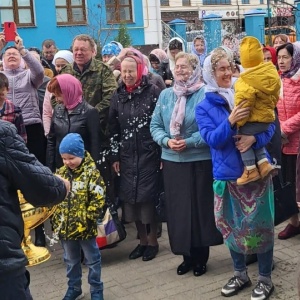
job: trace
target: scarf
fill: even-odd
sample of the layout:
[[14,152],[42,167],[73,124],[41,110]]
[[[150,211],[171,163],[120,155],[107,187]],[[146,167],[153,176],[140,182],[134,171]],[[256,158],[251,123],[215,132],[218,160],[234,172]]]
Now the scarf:
[[180,136],[180,132],[185,116],[185,110],[186,106],[187,96],[193,94],[203,86],[201,79],[202,76],[199,62],[197,66],[190,77],[187,81],[178,81],[175,76],[175,82],[173,88],[174,93],[177,97],[173,111],[171,116],[170,127],[170,133],[172,137]]
[[300,67],[300,48],[298,44],[294,43],[293,46],[293,53],[291,66],[289,70],[286,72],[280,74],[281,78],[290,78],[292,77],[299,71]]
[[155,49],[151,51],[150,54],[154,55],[156,57],[160,64],[163,62],[167,61],[168,59],[168,57],[165,51],[161,49]]
[[56,59],[60,58],[65,60],[66,61],[70,64],[72,64],[74,61],[73,57],[73,53],[71,51],[65,50],[61,50],[57,52],[56,53],[52,61],[52,64],[55,65],[56,61]]
[[[203,36],[197,36],[193,41],[191,47],[191,53],[195,54],[198,58],[200,62],[200,66],[203,67],[203,64],[205,59],[207,55],[207,43]],[[201,39],[204,43],[205,45],[204,52],[200,54],[200,52],[199,54],[195,48],[194,44],[197,39]]]
[[182,39],[178,38],[179,37],[175,37],[171,39],[170,39],[167,50],[167,55],[169,59],[169,67],[173,75],[174,75],[175,61],[175,57],[174,59],[170,52],[169,48],[169,44],[174,40],[178,40],[182,45],[182,52],[185,52],[185,45]]
[[263,46],[263,51],[269,51],[271,55],[272,59],[272,62],[276,67],[277,63],[277,57],[275,48],[269,46],[265,46],[264,48]]
[[[145,70],[145,66],[144,61],[142,56],[141,54],[141,58],[135,55],[129,55],[124,58],[125,61],[128,58],[130,58],[134,60],[136,62],[137,66],[137,77],[136,81],[133,85],[129,86],[125,85],[126,89],[127,92],[130,93],[134,90],[140,85],[142,81],[142,77],[144,74]],[[121,67],[122,69],[122,64]],[[148,68],[147,71],[148,73]]]
[[217,93],[224,97],[229,106],[230,110],[232,110],[234,106],[234,94],[232,89],[230,88],[225,88],[219,87],[215,79],[212,67],[211,60],[211,55],[210,55],[205,59],[203,67],[203,78],[206,85],[205,88],[205,93],[210,92]]
[[82,99],[83,95],[81,82],[73,76],[69,74],[60,74],[62,75],[57,75],[56,78],[58,82],[61,89],[63,98],[64,106],[69,110],[71,110],[75,108],[78,104],[82,102]]

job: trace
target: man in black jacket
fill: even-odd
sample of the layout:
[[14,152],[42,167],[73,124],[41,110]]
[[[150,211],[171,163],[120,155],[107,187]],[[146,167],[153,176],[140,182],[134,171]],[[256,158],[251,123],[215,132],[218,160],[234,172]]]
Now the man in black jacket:
[[66,196],[70,188],[69,182],[62,180],[51,173],[50,169],[44,166],[28,151],[22,138],[18,135],[15,127],[10,123],[0,120],[0,282],[1,300],[7,300],[16,299],[21,300],[25,300],[28,291],[29,279],[29,274],[26,270],[27,260],[21,246],[24,230],[24,226],[17,191],[20,190],[28,202],[35,206],[52,206],[62,201]]

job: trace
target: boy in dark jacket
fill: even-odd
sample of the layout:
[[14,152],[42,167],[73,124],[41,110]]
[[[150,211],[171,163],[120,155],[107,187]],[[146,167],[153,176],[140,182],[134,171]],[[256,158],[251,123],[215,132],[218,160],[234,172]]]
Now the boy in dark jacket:
[[15,106],[11,101],[6,98],[9,89],[9,85],[8,78],[2,73],[0,73],[0,119],[7,121],[14,124],[16,126],[18,134],[24,139],[25,143],[27,142],[27,136],[25,126],[23,120],[22,113],[20,108]]
[[89,269],[88,281],[90,285],[91,297],[92,300],[103,300],[103,284],[101,281],[101,257],[100,252],[96,243],[97,229],[97,220],[100,216],[104,204],[105,190],[104,183],[94,161],[91,156],[84,148],[84,144],[80,135],[76,133],[70,133],[64,137],[59,146],[59,151],[63,160],[64,166],[59,169],[58,174],[71,182],[71,191],[68,197],[62,203],[58,205],[53,217],[52,221],[54,232],[54,238],[58,237],[61,241],[64,251],[64,259],[67,265],[68,289],[63,300],[77,299],[81,299],[83,295],[81,287],[81,279],[82,278],[80,249],[84,252],[85,262]]

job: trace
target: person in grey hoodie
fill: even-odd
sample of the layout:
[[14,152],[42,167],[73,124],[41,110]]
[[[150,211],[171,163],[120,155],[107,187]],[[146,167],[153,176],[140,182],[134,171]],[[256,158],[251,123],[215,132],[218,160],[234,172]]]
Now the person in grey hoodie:
[[[1,72],[5,74],[9,81],[9,90],[7,97],[15,105],[21,108],[27,136],[27,146],[30,153],[34,154],[41,163],[45,165],[46,143],[39,107],[39,103],[37,91],[38,87],[43,83],[44,70],[40,62],[23,46],[23,41],[19,35],[16,35],[15,40],[15,45],[5,49],[3,57],[4,67],[4,71]],[[36,237],[35,244],[38,246],[45,246],[45,238],[42,226],[36,229]],[[0,52],[7,44],[4,34],[0,32]],[[25,63],[29,68],[25,69]]]

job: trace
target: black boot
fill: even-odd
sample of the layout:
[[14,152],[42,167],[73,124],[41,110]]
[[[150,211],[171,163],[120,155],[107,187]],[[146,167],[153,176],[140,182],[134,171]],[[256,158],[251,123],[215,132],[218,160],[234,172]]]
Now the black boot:
[[44,228],[43,224],[40,225],[35,228],[35,246],[41,247],[45,247],[46,246],[46,242],[45,237]]

